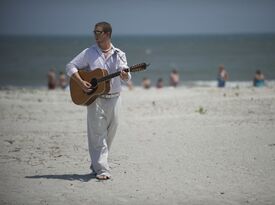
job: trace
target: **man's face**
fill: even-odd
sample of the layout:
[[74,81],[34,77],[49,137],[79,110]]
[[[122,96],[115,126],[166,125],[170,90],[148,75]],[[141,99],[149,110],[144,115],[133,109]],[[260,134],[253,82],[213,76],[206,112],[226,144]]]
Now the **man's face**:
[[104,32],[102,27],[98,26],[96,28],[95,26],[94,33],[95,39],[97,43],[103,42],[107,40],[105,39],[108,39],[108,33],[106,33]]

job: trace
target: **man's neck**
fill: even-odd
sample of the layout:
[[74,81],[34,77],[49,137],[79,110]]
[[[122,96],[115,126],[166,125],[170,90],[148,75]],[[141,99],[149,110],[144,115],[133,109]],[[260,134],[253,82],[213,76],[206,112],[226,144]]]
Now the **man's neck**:
[[109,41],[107,42],[103,42],[98,44],[99,48],[104,51],[110,49],[111,45],[111,42]]

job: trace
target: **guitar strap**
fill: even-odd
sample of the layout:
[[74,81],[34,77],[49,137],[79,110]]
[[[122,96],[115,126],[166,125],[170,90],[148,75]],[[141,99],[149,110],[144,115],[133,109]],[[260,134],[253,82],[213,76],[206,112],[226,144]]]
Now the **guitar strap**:
[[116,48],[115,47],[115,52],[117,55],[118,57],[119,55],[120,60],[121,60],[125,63],[126,63],[126,59],[124,58],[123,57],[122,52],[121,54],[121,50],[120,50]]

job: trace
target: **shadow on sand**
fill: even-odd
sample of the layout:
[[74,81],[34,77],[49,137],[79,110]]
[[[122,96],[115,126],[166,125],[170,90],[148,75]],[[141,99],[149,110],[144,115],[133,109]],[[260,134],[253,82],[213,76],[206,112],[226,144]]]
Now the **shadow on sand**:
[[92,179],[95,179],[96,177],[95,175],[90,173],[91,174],[85,174],[81,175],[77,174],[71,174],[55,175],[41,175],[29,176],[25,176],[25,178],[36,179],[44,178],[47,179],[56,179],[72,181],[77,180],[83,182],[87,182]]

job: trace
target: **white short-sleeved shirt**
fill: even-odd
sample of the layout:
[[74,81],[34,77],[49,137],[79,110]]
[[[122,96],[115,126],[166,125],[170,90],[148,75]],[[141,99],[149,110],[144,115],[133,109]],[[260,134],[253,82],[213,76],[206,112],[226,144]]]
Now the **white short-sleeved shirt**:
[[[129,68],[127,64],[126,54],[119,49],[111,45],[111,51],[110,55],[106,58],[105,57],[98,45],[94,45],[89,48],[84,49],[81,53],[78,54],[72,61],[67,64],[66,69],[67,75],[70,76],[70,77],[80,69],[90,70],[90,71],[94,70],[98,68],[106,69],[107,70],[109,74],[114,73],[123,69]],[[108,93],[117,93],[121,91],[121,82],[120,75],[116,77],[111,79],[110,86],[111,84],[110,92]],[[130,80],[131,76],[130,72],[129,74],[128,72],[128,80]]]

